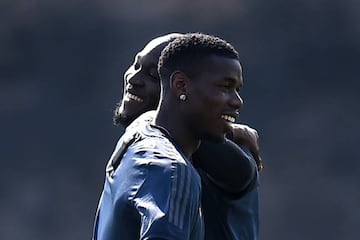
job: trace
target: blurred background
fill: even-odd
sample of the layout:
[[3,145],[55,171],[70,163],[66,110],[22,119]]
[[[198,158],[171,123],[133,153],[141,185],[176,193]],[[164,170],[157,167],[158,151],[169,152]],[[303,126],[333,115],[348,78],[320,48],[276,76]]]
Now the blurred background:
[[5,240],[67,240],[90,239],[94,216],[103,183],[105,166],[122,129],[112,126],[112,112],[122,93],[122,75],[139,49],[152,38],[171,32],[204,32],[222,37],[234,45],[239,51],[244,70],[244,87],[242,92],[245,103],[240,120],[259,130],[261,148],[265,169],[261,174],[261,240],[302,240],[306,239],[349,240],[359,239],[360,219],[360,162],[358,146],[359,133],[360,41],[360,3],[355,0],[205,0],[150,0],[146,1],[82,0],[5,0],[0,3],[0,189],[0,239]]

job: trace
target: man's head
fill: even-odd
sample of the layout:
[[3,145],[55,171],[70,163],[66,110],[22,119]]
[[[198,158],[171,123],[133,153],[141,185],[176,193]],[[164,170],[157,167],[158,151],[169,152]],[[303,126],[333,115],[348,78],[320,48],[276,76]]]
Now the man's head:
[[162,85],[162,91],[159,109],[172,109],[174,117],[172,121],[177,121],[180,126],[190,132],[194,138],[204,139],[223,140],[225,132],[230,130],[231,124],[235,121],[238,114],[238,109],[242,106],[243,102],[238,93],[239,90],[243,84],[242,75],[242,71],[237,51],[227,42],[219,38],[209,35],[198,33],[189,33],[175,39],[164,48],[159,59],[158,68]]
[[115,111],[113,120],[115,124],[121,124],[126,126],[132,122],[137,117],[141,114],[147,111],[156,109],[159,102],[160,94],[160,82],[157,70],[157,65],[160,54],[163,48],[171,41],[177,37],[181,36],[181,34],[176,33],[173,33],[158,37],[150,41],[141,51],[136,54],[134,62],[124,74],[124,81],[123,96],[121,102],[119,102]]

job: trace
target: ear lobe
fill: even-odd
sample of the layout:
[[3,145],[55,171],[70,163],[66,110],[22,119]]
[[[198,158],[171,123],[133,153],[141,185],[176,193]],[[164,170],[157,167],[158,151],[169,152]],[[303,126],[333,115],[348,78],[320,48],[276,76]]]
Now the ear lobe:
[[180,71],[176,71],[172,73],[170,77],[170,86],[175,95],[178,96],[181,94],[187,93],[186,92],[186,87],[188,83],[188,78],[185,73],[184,73]]

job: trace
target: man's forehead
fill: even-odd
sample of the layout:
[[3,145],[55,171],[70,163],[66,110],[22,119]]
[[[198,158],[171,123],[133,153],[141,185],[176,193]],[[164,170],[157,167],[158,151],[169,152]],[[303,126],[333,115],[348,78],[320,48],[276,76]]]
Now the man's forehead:
[[143,53],[143,55],[147,54],[153,50],[160,45],[164,43],[164,41],[159,40],[161,39],[156,39],[154,40],[153,40],[147,44],[141,52]]
[[200,66],[201,66],[201,70],[205,74],[209,74],[213,76],[217,76],[217,78],[225,80],[230,80],[236,82],[243,86],[242,67],[238,59],[235,59],[222,56],[215,55],[211,55],[209,56],[208,56]]
[[154,48],[147,51],[141,50],[143,51],[138,52],[135,58],[135,62],[141,63],[142,64],[150,62],[154,62],[157,63],[159,56],[159,52],[158,54],[155,50],[154,52]]
[[[159,55],[161,51],[166,45],[168,43],[173,39],[182,35],[183,34],[175,33],[169,33],[171,34],[164,35],[153,39],[149,42],[146,45],[139,53],[138,51],[137,57],[143,58],[143,57],[148,55],[151,54],[156,53],[156,55]],[[158,57],[160,56],[155,56]]]
[[143,55],[148,53],[152,51],[156,48],[160,46],[160,45],[164,45],[162,46],[165,47],[165,44],[170,42],[172,40],[178,37],[182,36],[182,34],[178,33],[171,33],[164,35],[153,39],[146,45],[142,51],[144,53]]
[[163,47],[160,47],[163,42],[160,42],[156,43],[149,45],[150,43],[142,50],[136,54],[136,62],[149,62],[147,61],[154,62],[154,61],[157,63],[161,51]]
[[156,58],[159,58],[162,47],[160,49],[159,47],[166,42],[162,41],[158,41],[156,42],[151,42],[146,45],[143,50],[142,50],[136,54],[136,57],[139,58],[143,58],[152,57],[153,54]]

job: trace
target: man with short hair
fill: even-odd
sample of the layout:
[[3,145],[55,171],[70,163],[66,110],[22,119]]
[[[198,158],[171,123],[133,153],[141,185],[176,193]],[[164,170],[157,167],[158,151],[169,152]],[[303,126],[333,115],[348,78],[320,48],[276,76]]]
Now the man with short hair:
[[[122,163],[117,167],[112,164],[119,158],[123,162],[132,160],[125,160],[129,150],[138,142],[147,142],[144,136],[139,136],[139,131],[135,130],[145,122],[149,125],[142,132],[146,137],[148,133],[153,137],[158,135],[149,130],[158,129],[166,138],[170,139],[170,143],[181,153],[186,155],[184,158],[187,167],[179,167],[182,176],[196,176],[191,167],[188,163],[191,155],[197,147],[200,139],[210,139],[220,142],[224,140],[224,133],[232,128],[232,123],[238,114],[236,109],[241,107],[242,101],[237,92],[242,84],[241,69],[236,53],[231,46],[219,39],[209,36],[201,34],[190,34],[180,40],[175,44],[170,46],[163,54],[159,64],[159,70],[162,80],[166,80],[164,85],[162,98],[160,106],[155,117],[155,121],[151,123],[154,116],[149,113],[145,114],[128,127],[126,132],[120,141],[116,149],[108,166],[107,181],[110,176],[117,175],[117,168],[121,169],[121,164],[126,167],[122,169],[133,170],[134,166],[127,167],[128,163]],[[125,109],[141,109],[141,104],[135,105],[144,101],[153,102],[146,98],[146,94],[141,96],[145,92],[138,92],[137,88],[141,89],[144,79],[135,79],[135,75],[144,72],[143,78],[150,77],[158,81],[156,73],[151,75],[154,69],[155,55],[163,48],[164,42],[154,40],[153,44],[149,44],[144,50],[137,55],[132,70],[131,66],[125,75],[125,79],[130,79],[124,87],[124,98],[118,113],[128,113],[121,115],[127,117],[131,115]],[[184,228],[186,222],[184,216],[190,211],[193,217],[197,215],[196,208],[191,210],[183,205],[179,205],[176,211],[170,211],[169,217],[165,215],[159,218],[154,217],[149,209],[146,211],[146,206],[158,206],[148,199],[144,200],[139,194],[137,203],[145,204],[145,206],[133,204],[138,211],[133,215],[144,214],[143,210],[149,215],[144,221],[137,219],[136,222],[141,222],[141,234],[136,238],[147,239],[146,235],[151,231],[155,232],[160,230],[159,225],[164,219],[169,221],[161,225],[167,226],[167,223],[172,223],[168,219],[173,219],[172,228],[167,229],[166,226],[163,231],[171,232],[177,236],[158,235],[158,237],[165,239],[192,239],[189,234],[182,235],[173,229],[173,225]],[[111,239],[126,239],[127,234],[119,228],[115,229],[114,216],[110,217],[105,213],[100,209],[106,209],[105,198],[109,199],[109,194],[106,194],[106,187],[111,190],[123,191],[114,183],[111,189],[111,184],[106,181],[103,195],[100,202],[97,222],[96,223],[96,232],[102,232],[104,236],[112,230],[115,232]],[[197,201],[197,197],[192,196],[190,188],[184,188],[184,184],[182,185],[166,185],[165,190],[174,191],[172,199],[176,199],[177,194],[186,196],[180,199],[186,199],[190,202],[185,201],[185,205],[192,205]],[[163,176],[160,173],[158,177],[152,178],[150,175],[144,178],[148,180],[148,185],[144,184],[140,189],[145,193],[150,192],[154,199],[158,198],[163,199],[162,194],[157,195],[151,187]],[[217,173],[208,168],[213,175],[211,176],[201,168],[206,161],[198,161],[200,166],[200,171],[203,181],[208,186],[210,180],[210,185],[216,185],[217,179]],[[146,147],[146,144],[140,144],[149,153],[151,151],[150,158],[168,156],[175,149],[166,144],[165,153],[156,148],[151,150]],[[162,170],[166,169],[166,163],[164,166],[162,161],[150,161],[146,164],[152,164]],[[194,229],[201,229],[201,218],[195,217],[196,221],[188,220],[198,226]],[[187,177],[183,178],[179,178],[179,182],[187,182],[185,186],[192,186]],[[229,238],[225,238],[229,232],[225,231],[226,233],[220,232],[225,239],[235,239],[236,235]],[[173,215],[181,209],[185,215]],[[216,148],[221,145],[224,149],[225,144],[220,143],[213,146]],[[129,144],[132,136],[136,136],[134,142]],[[255,134],[246,129],[245,134]],[[198,177],[194,177],[196,186],[198,183]],[[126,125],[133,120],[121,122]],[[106,225],[104,222],[104,218],[110,220]],[[240,150],[230,145],[235,152]],[[133,117],[139,114],[144,110],[139,110]],[[212,215],[205,212],[205,218]],[[176,186],[181,186],[176,194]],[[153,83],[156,87],[156,81],[147,81]],[[152,107],[149,103],[143,105],[150,106],[149,111]],[[194,193],[199,194],[196,187]],[[158,214],[155,207],[153,213]],[[178,111],[172,111],[175,106]],[[205,152],[199,151],[199,156]],[[126,171],[122,174],[130,173],[130,171]],[[139,176],[136,174],[135,182]],[[132,221],[129,226],[134,226]],[[250,234],[248,239],[253,239]],[[124,104],[124,102],[130,103],[130,105]],[[215,235],[213,239],[219,239]],[[130,145],[128,150],[125,146]],[[110,213],[109,209],[104,211]],[[122,183],[121,187],[126,188]],[[244,156],[244,151],[240,153]],[[122,222],[117,219],[117,223]],[[148,229],[148,233],[143,229]],[[123,101],[127,98],[129,101]],[[123,158],[121,156],[126,152]],[[197,46],[199,43],[202,47]],[[236,135],[239,131],[235,131]],[[209,239],[210,235],[205,239]],[[195,156],[193,161],[196,161]]]
[[[233,123],[231,131],[227,135],[227,140],[223,143],[212,143],[204,140],[192,157],[192,161],[202,178],[202,204],[205,223],[205,239],[258,239],[259,229],[259,192],[258,174],[254,158],[260,171],[262,167],[261,159],[259,154],[258,137],[257,131],[245,125]],[[172,33],[152,39],[143,49],[136,54],[134,62],[124,74],[124,88],[123,95],[114,113],[114,123],[124,126],[133,121],[137,116],[146,111],[156,109],[160,95],[160,80],[156,71],[158,59],[162,50],[168,43],[182,34]]]

